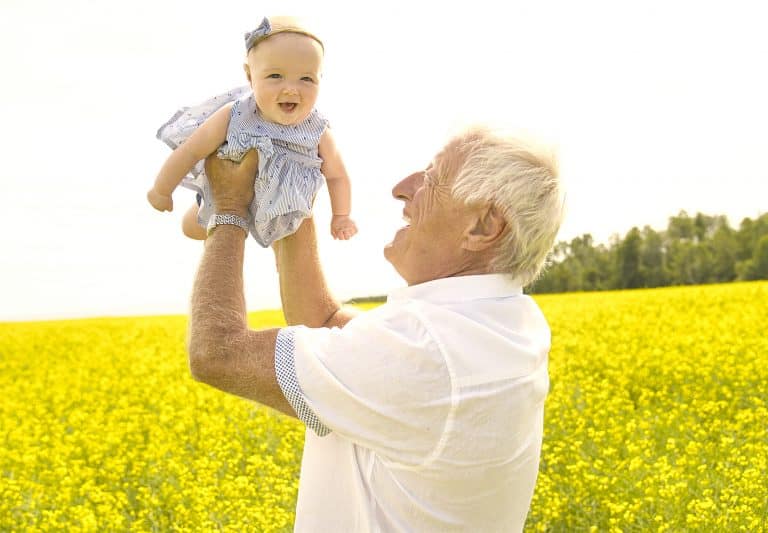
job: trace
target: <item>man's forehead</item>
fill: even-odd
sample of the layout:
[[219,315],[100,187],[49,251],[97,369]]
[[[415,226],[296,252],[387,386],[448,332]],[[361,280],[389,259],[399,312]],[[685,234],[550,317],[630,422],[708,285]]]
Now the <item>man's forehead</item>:
[[428,166],[427,170],[431,169],[436,172],[441,180],[453,180],[457,173],[460,161],[460,155],[457,149],[457,143],[454,141],[445,146],[441,151],[436,154]]

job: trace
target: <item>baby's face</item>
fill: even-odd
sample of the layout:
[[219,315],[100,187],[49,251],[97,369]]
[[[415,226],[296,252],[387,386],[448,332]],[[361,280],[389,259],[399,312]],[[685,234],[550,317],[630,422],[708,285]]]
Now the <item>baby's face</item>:
[[270,37],[249,51],[245,67],[257,104],[262,115],[266,120],[285,125],[297,124],[306,118],[314,107],[318,94],[323,52],[321,46],[313,39],[304,35],[292,33],[281,33]]

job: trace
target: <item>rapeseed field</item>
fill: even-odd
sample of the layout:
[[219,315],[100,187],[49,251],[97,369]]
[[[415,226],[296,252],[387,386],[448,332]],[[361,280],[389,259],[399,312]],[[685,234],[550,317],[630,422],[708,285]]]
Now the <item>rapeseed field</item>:
[[[615,292],[536,296],[554,331],[550,361],[551,390],[546,405],[545,433],[540,473],[526,531],[767,531],[768,523],[768,281],[722,285]],[[283,531],[292,528],[304,428],[297,422],[247,401],[225,395],[191,379],[185,353],[186,317],[151,317],[0,324],[0,531]],[[281,313],[265,312],[250,315],[254,327],[281,326]]]

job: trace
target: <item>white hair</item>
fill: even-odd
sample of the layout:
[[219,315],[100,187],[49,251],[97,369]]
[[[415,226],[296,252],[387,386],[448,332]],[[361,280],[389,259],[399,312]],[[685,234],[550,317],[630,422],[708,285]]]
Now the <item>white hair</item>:
[[526,137],[497,134],[485,128],[472,128],[450,141],[447,147],[456,154],[452,192],[453,197],[470,205],[493,205],[505,219],[506,227],[498,252],[491,265],[492,271],[511,274],[525,286],[534,281],[541,274],[562,222],[564,209],[564,195],[558,175],[558,164],[555,151]]

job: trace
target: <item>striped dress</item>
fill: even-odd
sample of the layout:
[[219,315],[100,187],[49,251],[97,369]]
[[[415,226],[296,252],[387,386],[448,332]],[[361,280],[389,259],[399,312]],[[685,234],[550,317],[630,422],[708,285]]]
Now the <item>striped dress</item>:
[[[261,116],[250,88],[245,86],[212,98],[196,106],[182,108],[158,130],[157,137],[173,149],[182,144],[212,113],[229,102],[233,103],[226,141],[218,150],[217,156],[239,162],[249,150],[256,149],[259,154],[259,166],[254,188],[254,198],[250,208],[250,233],[261,246],[267,247],[273,242],[296,231],[302,220],[310,215],[314,197],[325,181],[320,169],[322,162],[318,155],[318,143],[329,122],[314,109],[305,120],[295,125],[287,126],[266,121]],[[209,183],[200,160],[180,185],[198,192],[200,196],[198,222],[204,227],[215,211]]]

